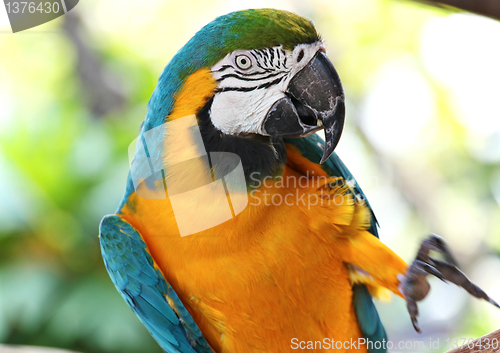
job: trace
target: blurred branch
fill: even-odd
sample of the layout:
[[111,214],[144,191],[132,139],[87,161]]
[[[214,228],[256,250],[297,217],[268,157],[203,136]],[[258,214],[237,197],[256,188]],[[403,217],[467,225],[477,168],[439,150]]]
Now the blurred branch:
[[24,346],[6,345],[4,345],[0,344],[0,352],[3,353],[77,353],[73,351],[71,351],[65,350],[47,347]]
[[460,347],[452,350],[447,353],[473,353],[477,352],[486,353],[490,353],[499,352],[500,342],[500,330],[498,330],[479,338],[469,344]]
[[495,19],[500,20],[500,0],[413,0],[422,3],[442,8],[451,7],[474,13],[486,16]]
[[83,94],[89,109],[95,116],[99,117],[104,116],[110,112],[123,106],[125,102],[125,93],[118,83],[119,79],[112,74],[105,66],[97,53],[92,47],[88,45],[89,41],[86,37],[82,23],[77,11],[73,10],[64,16],[63,29],[74,48],[77,56],[76,68],[81,84],[83,90]]

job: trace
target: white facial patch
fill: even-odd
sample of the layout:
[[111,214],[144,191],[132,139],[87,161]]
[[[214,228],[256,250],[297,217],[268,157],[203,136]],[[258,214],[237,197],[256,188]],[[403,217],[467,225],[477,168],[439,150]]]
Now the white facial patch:
[[291,79],[301,70],[305,67],[319,50],[325,50],[322,41],[309,44],[301,44],[296,46],[293,51],[286,50],[279,46],[259,50],[237,51],[229,54],[211,68],[212,75],[218,82],[218,88],[213,100],[210,112],[212,122],[216,128],[227,134],[236,134],[255,133],[265,135],[262,129],[263,121],[274,103],[285,96],[286,91]]

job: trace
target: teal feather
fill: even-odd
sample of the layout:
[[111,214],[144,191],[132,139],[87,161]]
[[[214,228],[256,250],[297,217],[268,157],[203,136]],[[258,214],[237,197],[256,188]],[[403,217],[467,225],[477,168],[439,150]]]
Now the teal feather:
[[[207,353],[212,352],[197,325],[172,288],[165,280],[161,272],[155,269],[153,260],[146,249],[146,245],[142,240],[139,234],[129,223],[117,216],[111,215],[103,218],[100,227],[100,241],[102,254],[106,268],[113,282],[121,295],[143,323],[164,351],[171,353]],[[166,298],[170,299],[175,311],[167,303]]]

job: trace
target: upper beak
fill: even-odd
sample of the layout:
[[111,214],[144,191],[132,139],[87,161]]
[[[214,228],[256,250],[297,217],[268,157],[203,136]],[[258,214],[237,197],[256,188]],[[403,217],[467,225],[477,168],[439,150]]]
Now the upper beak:
[[298,73],[291,80],[286,92],[286,97],[275,102],[266,116],[262,126],[265,133],[271,136],[290,137],[304,137],[324,127],[325,133],[325,143],[323,156],[320,163],[324,163],[333,152],[340,138],[343,128],[345,112],[344,95],[340,79],[333,65],[322,51],[318,51],[311,61]]

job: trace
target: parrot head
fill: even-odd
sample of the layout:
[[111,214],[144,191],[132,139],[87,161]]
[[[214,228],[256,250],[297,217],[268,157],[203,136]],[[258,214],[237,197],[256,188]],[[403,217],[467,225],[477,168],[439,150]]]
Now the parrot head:
[[331,155],[339,140],[343,127],[345,110],[343,89],[337,72],[325,53],[323,42],[310,21],[290,12],[271,9],[255,9],[235,12],[218,18],[204,27],[177,53],[164,70],[150,101],[143,132],[170,120],[190,114],[196,115],[205,147],[210,151],[224,151],[236,153],[241,157],[246,174],[254,170],[265,170],[272,174],[286,159],[286,150],[283,139],[307,136],[321,129],[325,131],[325,143],[321,164]]

